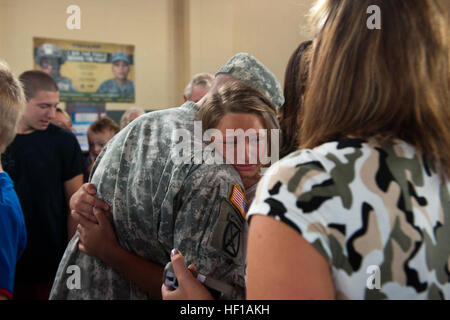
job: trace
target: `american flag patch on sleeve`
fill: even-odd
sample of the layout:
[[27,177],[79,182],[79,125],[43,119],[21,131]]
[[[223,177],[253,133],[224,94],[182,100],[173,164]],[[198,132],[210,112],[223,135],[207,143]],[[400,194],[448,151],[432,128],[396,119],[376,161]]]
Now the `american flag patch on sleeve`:
[[246,214],[248,209],[248,203],[243,192],[239,187],[238,185],[234,185],[230,199],[230,200],[237,208],[241,214],[244,219],[246,218]]

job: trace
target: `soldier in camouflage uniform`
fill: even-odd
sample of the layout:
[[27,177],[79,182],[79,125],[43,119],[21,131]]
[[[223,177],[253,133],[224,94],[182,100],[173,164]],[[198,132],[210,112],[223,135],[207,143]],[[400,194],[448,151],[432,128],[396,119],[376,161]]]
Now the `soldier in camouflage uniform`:
[[71,79],[67,78],[60,75],[60,66],[65,62],[65,58],[64,54],[61,49],[57,46],[49,43],[45,43],[38,48],[36,54],[36,61],[43,71],[52,76],[57,84],[60,91],[77,91],[73,85]]
[[[196,263],[198,271],[229,283],[236,288],[234,298],[245,298],[245,258],[243,254],[243,233],[245,218],[241,211],[231,200],[236,193],[243,189],[239,175],[231,165],[182,163],[175,165],[177,155],[171,152],[177,142],[172,139],[173,130],[186,130],[194,136],[194,122],[202,102],[198,104],[187,102],[178,108],[154,112],[141,116],[116,135],[103,150],[94,166],[90,181],[98,187],[96,197],[107,202],[112,211],[113,225],[118,242],[123,249],[160,270],[147,277],[155,277],[160,292],[163,266],[170,260],[171,248],[177,248],[184,253],[187,263]],[[51,295],[51,299],[147,299],[153,296],[126,277],[134,276],[133,272],[124,277],[115,269],[98,258],[85,254],[79,250],[79,238],[78,233],[70,242],[60,264]],[[267,95],[279,107],[284,100],[279,82],[271,72],[252,56],[241,52],[231,59],[218,73],[212,91],[224,82],[237,79],[254,86]],[[94,198],[85,191],[85,185],[72,200],[71,209],[78,210],[81,220],[91,215]],[[71,274],[68,268],[73,265],[79,266],[81,273],[81,288],[69,289],[67,283]],[[96,205],[100,206],[104,204],[97,200]]]
[[135,90],[135,87],[133,82],[127,79],[129,71],[129,67],[130,61],[129,57],[126,53],[122,52],[117,52],[112,55],[111,61],[112,65],[112,71],[115,77],[115,78],[104,81],[99,87],[97,91],[99,93],[106,93],[129,94],[134,94]]

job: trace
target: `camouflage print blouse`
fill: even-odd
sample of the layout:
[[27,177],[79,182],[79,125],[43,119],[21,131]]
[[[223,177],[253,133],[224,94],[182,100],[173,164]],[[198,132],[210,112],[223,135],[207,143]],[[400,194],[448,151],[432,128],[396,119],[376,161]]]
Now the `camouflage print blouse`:
[[348,138],[338,141],[327,143],[313,149],[294,152],[271,167],[259,184],[255,199],[249,210],[248,217],[254,214],[268,215],[284,222],[296,230],[324,256],[329,263],[335,287],[337,299],[450,299],[450,181],[442,179],[430,165],[418,154],[413,146],[398,140],[388,145],[381,146],[375,142]]

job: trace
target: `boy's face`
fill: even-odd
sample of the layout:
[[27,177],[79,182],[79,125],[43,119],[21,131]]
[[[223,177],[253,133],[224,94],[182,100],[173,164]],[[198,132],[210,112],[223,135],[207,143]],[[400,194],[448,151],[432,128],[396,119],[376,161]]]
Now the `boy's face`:
[[28,101],[26,106],[25,111],[22,117],[22,121],[26,129],[24,130],[32,132],[36,130],[46,130],[51,120],[55,118],[56,108],[59,103],[59,91],[45,91],[41,90],[37,91],[33,98]]
[[88,132],[89,154],[92,159],[95,160],[98,156],[103,148],[106,144],[115,134],[113,131],[107,129],[99,132],[92,132],[90,129]]
[[123,61],[117,61],[113,63],[112,67],[112,71],[114,75],[115,78],[119,80],[126,80],[129,72],[129,66],[127,62]]

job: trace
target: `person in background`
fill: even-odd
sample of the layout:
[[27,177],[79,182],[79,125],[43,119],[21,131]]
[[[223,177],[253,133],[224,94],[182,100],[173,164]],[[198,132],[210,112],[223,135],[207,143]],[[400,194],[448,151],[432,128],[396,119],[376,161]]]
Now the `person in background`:
[[184,102],[189,101],[196,102],[200,101],[203,96],[210,90],[214,77],[212,74],[206,73],[199,73],[194,76],[190,82],[186,87],[184,91]]
[[144,114],[145,112],[142,108],[134,106],[126,110],[121,117],[120,122],[120,130],[121,130],[126,127],[129,123],[138,117]]
[[99,93],[112,93],[124,95],[134,95],[135,91],[135,86],[133,81],[127,79],[130,71],[130,59],[129,55],[124,52],[117,51],[119,52],[112,54],[111,62],[112,64],[112,72],[115,78],[104,81],[99,87],[97,91]]
[[312,41],[305,41],[300,44],[290,57],[285,73],[284,90],[285,103],[279,110],[279,119],[282,130],[282,144],[280,150],[280,159],[292,152],[296,151],[300,145],[299,136],[301,121],[301,113],[308,75],[312,45]]
[[2,162],[5,170],[10,176],[14,183],[23,211],[28,234],[28,242],[24,253],[17,265],[15,281],[15,299],[48,299],[49,294],[58,265],[69,239],[75,234],[77,222],[70,214],[69,205],[70,196],[83,184],[83,162],[81,150],[77,140],[73,134],[61,128],[50,123],[55,116],[57,106],[59,102],[59,93],[57,85],[51,76],[41,71],[33,70],[22,73],[19,79],[22,83],[27,101],[25,110],[19,122],[17,134],[14,140],[2,155]]
[[[1,160],[0,161],[0,300],[12,299],[13,295],[15,270],[17,261],[23,253],[26,245],[27,234],[22,209],[18,198],[13,186],[13,182],[7,173],[3,170]],[[25,96],[21,85],[17,78],[12,74],[5,62],[0,61],[0,156],[6,148],[13,140],[15,136],[18,123],[26,103]]]
[[119,127],[112,119],[107,116],[104,116],[92,123],[89,127],[87,133],[89,147],[88,170],[88,177],[94,164],[96,159],[106,144],[120,131]]
[[60,127],[68,131],[72,132],[72,121],[69,114],[66,111],[59,107],[56,108],[55,118],[53,118],[50,122],[55,125]]

